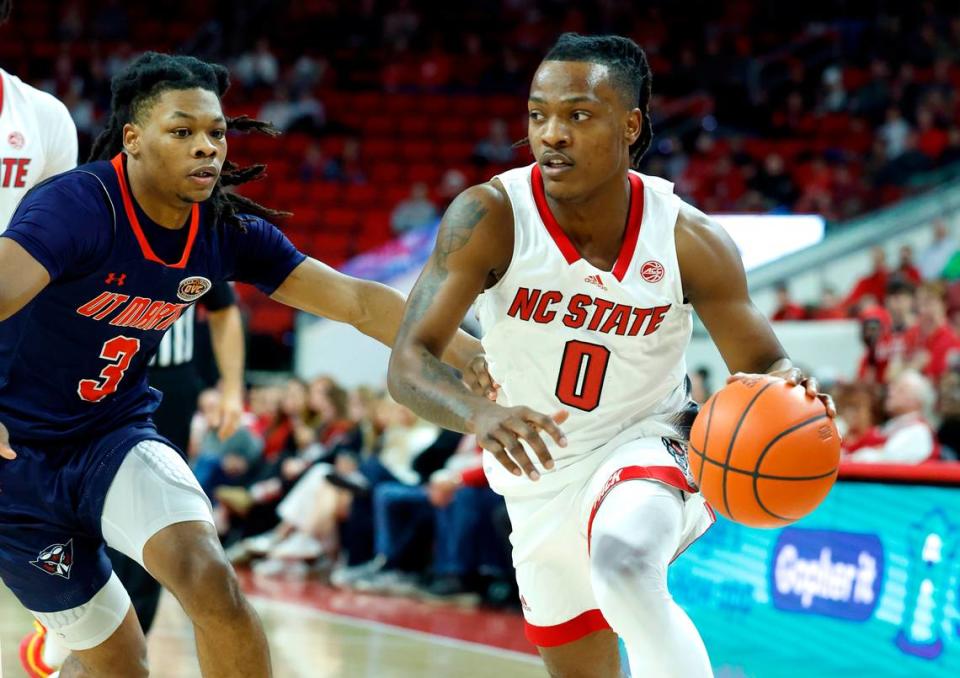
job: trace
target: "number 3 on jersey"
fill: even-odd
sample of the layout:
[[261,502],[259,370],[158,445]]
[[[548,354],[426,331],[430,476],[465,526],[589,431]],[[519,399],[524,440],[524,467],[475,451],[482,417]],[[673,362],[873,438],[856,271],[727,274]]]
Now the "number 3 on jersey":
[[556,390],[557,397],[563,403],[584,411],[593,411],[599,404],[605,375],[610,355],[610,350],[601,345],[580,341],[572,340],[567,342],[562,359]]
[[78,387],[78,393],[81,399],[90,402],[97,402],[116,391],[133,358],[140,348],[140,339],[118,336],[105,342],[100,353],[100,357],[106,360],[115,361],[103,368],[99,376],[99,381],[94,379],[85,379],[80,381]]

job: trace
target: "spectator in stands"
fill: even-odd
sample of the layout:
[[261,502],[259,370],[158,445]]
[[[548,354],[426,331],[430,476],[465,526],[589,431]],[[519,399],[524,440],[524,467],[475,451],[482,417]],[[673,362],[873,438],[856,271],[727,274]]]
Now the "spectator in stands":
[[709,369],[702,366],[689,373],[691,384],[691,398],[698,404],[703,405],[709,398],[712,394],[712,389]]
[[898,268],[893,275],[901,277],[914,285],[919,285],[922,280],[921,273],[915,263],[913,253],[913,248],[909,245],[905,244],[900,247],[899,254],[899,261]]
[[886,255],[883,247],[878,245],[871,249],[871,256],[873,264],[873,270],[867,275],[858,280],[854,287],[842,304],[848,309],[859,306],[869,296],[873,302],[882,304],[885,298],[888,274],[886,263]]
[[889,313],[882,307],[872,303],[860,312],[859,317],[861,324],[861,340],[864,345],[865,350],[860,362],[858,373],[858,379],[865,384],[881,384],[885,382],[889,363],[890,327],[891,323]]
[[914,282],[906,279],[900,275],[892,275],[889,280],[887,287],[884,308],[889,312],[892,333],[901,336],[916,322],[916,288]]
[[775,321],[796,320],[804,320],[807,316],[805,309],[801,306],[792,300],[786,281],[779,281],[775,286],[777,303],[777,307],[772,316],[771,319]]
[[473,158],[479,164],[486,164],[505,165],[511,163],[515,156],[515,150],[509,135],[507,124],[501,119],[493,119],[490,124],[490,130],[487,137],[478,142],[473,151]]
[[340,155],[332,160],[328,165],[325,175],[328,180],[351,184],[365,184],[367,180],[361,159],[361,148],[359,139],[352,137],[345,140]]
[[279,79],[279,66],[278,61],[270,47],[269,41],[265,38],[261,38],[256,41],[254,50],[246,52],[239,57],[235,63],[233,70],[239,82],[246,88],[250,88],[262,86],[271,87],[275,86]]
[[201,439],[197,455],[193,462],[193,470],[201,486],[208,496],[213,499],[215,487],[222,485],[241,485],[256,472],[263,446],[262,440],[255,436],[249,428],[249,422],[242,422],[235,433],[225,440],[220,440],[217,425],[220,409],[220,393],[214,389],[208,389],[199,396],[199,408],[206,422],[207,428]]
[[941,422],[937,432],[937,438],[941,446],[941,458],[955,461],[960,460],[960,366],[953,364],[947,372],[941,377],[939,392],[939,413]]
[[758,171],[751,185],[776,207],[791,206],[799,194],[793,181],[786,171],[785,164],[782,157],[776,153],[770,153],[766,158],[762,166]]
[[391,215],[391,226],[395,234],[401,234],[427,226],[432,225],[437,219],[439,215],[436,207],[429,197],[428,187],[422,182],[417,182],[412,186],[410,197],[397,204]]
[[[306,148],[303,159],[298,170],[298,175],[301,182],[308,183],[318,181],[333,179],[335,176],[336,170],[335,166],[331,166],[332,161],[328,158],[319,144],[315,143],[311,143]],[[332,168],[333,173],[329,174]]]
[[895,160],[907,150],[907,139],[911,132],[910,127],[897,106],[891,106],[887,109],[885,122],[878,130],[878,136],[884,143],[887,158],[891,161]]
[[442,176],[437,191],[437,196],[440,201],[440,211],[444,211],[461,192],[466,188],[468,183],[467,178],[463,172],[456,168],[448,168]]
[[922,251],[919,258],[918,267],[923,280],[933,280],[942,276],[947,264],[955,253],[960,249],[960,245],[948,228],[946,223],[941,217],[935,220],[931,243]]
[[853,462],[915,464],[938,458],[939,448],[930,424],[937,394],[931,382],[916,371],[908,369],[900,373],[890,385],[884,407],[891,419],[877,430],[878,438],[876,444],[859,448],[848,457]]
[[840,388],[835,396],[838,407],[838,419],[837,424],[842,436],[841,446],[844,453],[851,453],[861,448],[882,443],[877,427],[882,420],[882,409],[881,386],[858,381]]
[[300,131],[312,134],[319,134],[325,126],[326,117],[323,105],[308,92],[291,96],[287,88],[281,85],[274,90],[274,98],[264,104],[259,113],[260,118],[270,122],[281,131],[286,132]]
[[834,288],[828,285],[824,285],[821,290],[821,296],[816,308],[812,312],[810,316],[812,320],[834,320],[848,318],[845,310]]
[[918,289],[916,297],[917,319],[914,325],[904,334],[904,346],[903,367],[919,371],[936,384],[947,368],[949,355],[960,351],[960,340],[948,323],[946,313],[946,289],[942,282],[927,282]]

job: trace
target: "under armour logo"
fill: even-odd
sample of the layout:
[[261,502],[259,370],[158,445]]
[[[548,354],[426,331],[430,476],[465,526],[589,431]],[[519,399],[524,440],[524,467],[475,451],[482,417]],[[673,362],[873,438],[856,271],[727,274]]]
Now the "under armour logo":
[[123,286],[125,281],[126,275],[125,273],[121,273],[118,277],[114,272],[110,272],[104,281],[106,284],[110,284],[115,283],[119,286]]

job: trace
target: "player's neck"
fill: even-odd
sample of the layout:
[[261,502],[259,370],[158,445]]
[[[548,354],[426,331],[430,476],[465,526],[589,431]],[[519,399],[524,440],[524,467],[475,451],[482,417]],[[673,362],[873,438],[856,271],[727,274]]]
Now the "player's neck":
[[176,198],[171,202],[168,196],[161,195],[152,189],[152,185],[142,173],[140,166],[136,163],[128,162],[126,166],[127,178],[133,198],[148,218],[161,227],[173,230],[178,230],[186,225],[191,212],[192,206]]
[[625,228],[630,202],[630,184],[627,175],[623,175],[602,185],[590,195],[578,201],[557,201],[547,196],[550,209],[561,228],[576,246],[586,245],[595,241],[602,243],[615,239],[618,243]]

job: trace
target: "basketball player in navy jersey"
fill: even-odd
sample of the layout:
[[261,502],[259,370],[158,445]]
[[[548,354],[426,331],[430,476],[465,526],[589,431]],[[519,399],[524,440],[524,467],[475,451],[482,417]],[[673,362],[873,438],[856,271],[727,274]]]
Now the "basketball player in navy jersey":
[[[150,418],[159,397],[146,383],[146,367],[166,329],[216,282],[232,279],[252,283],[279,302],[352,325],[389,346],[402,316],[403,296],[388,287],[347,277],[298,252],[268,220],[281,214],[222,189],[261,175],[263,166],[240,169],[226,160],[227,129],[273,131],[265,122],[225,116],[219,100],[228,87],[227,69],[188,57],[147,53],[114,78],[111,118],[92,151],[100,159],[47,181],[26,196],[0,240],[0,518],[0,576],[25,607],[72,651],[59,677],[147,676],[144,638],[126,592],[112,573],[103,550],[105,542],[138,562],[176,596],[193,623],[202,673],[206,676],[261,677],[272,674],[265,635],[220,547],[207,500],[181,457],[154,428]],[[462,334],[446,357],[453,366],[465,370],[481,351],[477,342]]]
[[[719,226],[675,195],[671,183],[635,171],[652,138],[650,122],[651,73],[643,50],[626,37],[564,34],[541,64],[530,87],[528,138],[536,163],[506,172],[459,195],[444,215],[434,251],[412,293],[390,363],[390,391],[398,401],[445,428],[477,434],[491,487],[505,496],[512,525],[513,555],[529,641],[536,644],[552,677],[616,678],[622,675],[615,631],[624,639],[634,676],[700,678],[713,675],[704,644],[690,619],[668,594],[667,565],[712,523],[713,514],[700,497],[687,467],[685,443],[697,407],[690,399],[684,357],[696,309],[732,372],[776,374],[818,398],[817,383],[792,366],[766,319],[751,303],[738,250]],[[490,372],[500,386],[496,403],[474,393],[449,376],[439,359],[463,316],[476,300]],[[835,414],[827,396],[821,396],[830,415]]]

